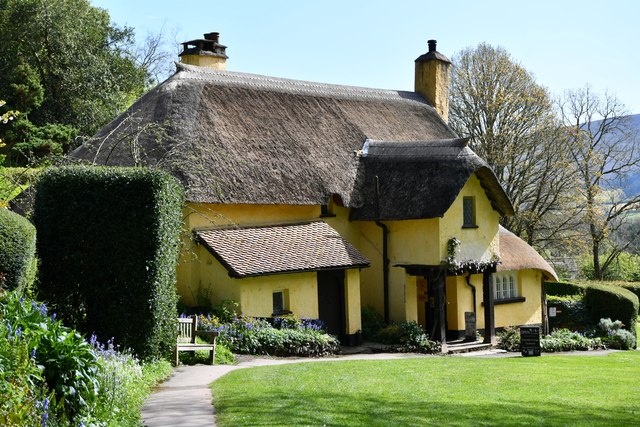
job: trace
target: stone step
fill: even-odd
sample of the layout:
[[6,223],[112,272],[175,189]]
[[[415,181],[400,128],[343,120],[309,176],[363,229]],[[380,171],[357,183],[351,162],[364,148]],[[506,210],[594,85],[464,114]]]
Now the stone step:
[[491,349],[491,344],[487,344],[480,342],[462,342],[460,343],[447,344],[447,354],[456,354],[473,352],[478,351],[482,351]]

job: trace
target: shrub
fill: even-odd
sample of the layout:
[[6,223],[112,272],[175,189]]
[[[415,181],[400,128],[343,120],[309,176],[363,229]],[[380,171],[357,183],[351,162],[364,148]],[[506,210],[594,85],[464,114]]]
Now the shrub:
[[[593,338],[577,332],[573,332],[565,328],[561,328],[553,331],[551,334],[541,337],[540,342],[542,352],[553,352],[583,350],[593,350],[603,348],[603,344],[599,337]],[[521,343],[519,329],[515,327],[506,327],[503,331],[498,333],[499,342],[498,347],[511,352],[517,352],[521,351]]]
[[585,292],[585,297],[584,301],[591,315],[592,320],[595,322],[602,318],[608,318],[619,319],[624,324],[626,329],[634,336],[636,335],[636,324],[639,304],[637,296],[628,290],[620,287],[591,283]]
[[584,294],[586,286],[580,283],[551,282],[545,282],[544,287],[547,295],[556,296],[581,295]]
[[0,207],[0,288],[23,290],[32,284],[35,277],[36,269],[36,260],[35,256],[36,242],[36,228],[25,218]]
[[24,190],[29,187],[34,180],[41,169],[35,168],[3,167],[0,167],[0,206],[1,208],[3,203],[7,204]]
[[551,329],[564,328],[572,330],[577,330],[586,329],[593,325],[591,318],[583,299],[583,295],[574,295],[570,296],[547,296],[547,303],[548,307],[555,307],[557,311],[556,317],[549,317],[549,322]]
[[636,337],[630,332],[624,329],[623,328],[623,324],[620,320],[613,321],[609,318],[602,318],[598,324],[598,329],[601,334],[603,343],[608,347],[613,348],[627,350],[636,347]]
[[552,332],[552,333],[541,338],[541,348],[543,352],[555,352],[580,350],[584,351],[589,350],[593,350],[603,348],[600,338],[591,338],[577,332],[573,332],[567,329],[559,329]]
[[379,332],[385,327],[384,317],[376,311],[373,307],[369,306],[365,306],[361,311],[362,333],[364,340],[374,340]]
[[237,318],[231,323],[227,323],[210,329],[218,331],[219,335],[218,339],[220,343],[235,353],[246,354],[260,354],[276,356],[301,356],[318,357],[340,353],[340,343],[336,338],[321,331],[317,325],[307,322],[293,329],[289,328],[276,329],[267,320],[250,318]]
[[[614,283],[628,290],[633,293],[640,299],[640,277],[638,277],[638,281],[634,282],[632,282]],[[640,276],[640,271],[638,273]]]
[[407,352],[430,353],[436,353],[441,351],[441,344],[430,340],[425,330],[415,322],[402,322],[400,323],[394,323],[380,330],[375,339],[384,344],[388,344],[387,351],[396,352]]
[[518,328],[511,326],[505,328],[497,334],[498,342],[498,347],[507,351],[513,352],[517,352],[521,351],[520,338],[520,334]]
[[88,334],[95,333],[103,339],[114,337],[122,345],[133,350],[136,355],[144,359],[152,359],[171,355],[177,332],[175,324],[177,299],[175,281],[183,192],[178,182],[166,173],[142,168],[65,167],[47,169],[37,182],[34,221],[39,232],[38,249],[41,261],[39,294],[52,304],[65,321]]
[[142,368],[135,357],[127,353],[116,352],[112,342],[105,346],[94,340],[87,342],[75,331],[62,325],[54,316],[48,316],[46,305],[20,297],[17,291],[0,295],[0,396],[0,424],[15,426],[53,425],[138,426],[140,409],[155,382],[170,375],[171,367],[168,361],[154,362]]

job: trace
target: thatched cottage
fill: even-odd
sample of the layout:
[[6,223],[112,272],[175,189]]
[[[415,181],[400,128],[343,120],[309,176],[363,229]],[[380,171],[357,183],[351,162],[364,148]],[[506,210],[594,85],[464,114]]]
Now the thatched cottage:
[[443,341],[471,334],[474,326],[485,330],[487,343],[494,339],[495,327],[543,323],[544,303],[543,280],[556,278],[553,270],[529,245],[499,226],[499,217],[512,214],[514,209],[492,170],[447,125],[449,60],[437,51],[435,41],[429,41],[429,51],[415,60],[415,92],[409,92],[334,85],[226,71],[226,47],[219,43],[218,33],[209,33],[203,39],[186,42],[175,74],[138,100],[128,111],[100,131],[92,142],[74,151],[73,157],[98,164],[123,165],[150,165],[167,169],[185,184],[188,199],[184,222],[191,235],[178,270],[178,290],[185,305],[215,304],[225,300],[235,300],[244,315],[268,317],[291,313],[300,317],[319,318],[346,344],[359,342],[362,307],[371,306],[390,321],[416,321],[427,328],[433,338]]

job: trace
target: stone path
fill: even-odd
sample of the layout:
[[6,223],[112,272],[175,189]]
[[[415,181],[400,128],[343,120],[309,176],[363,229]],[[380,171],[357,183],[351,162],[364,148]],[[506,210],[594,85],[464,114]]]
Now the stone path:
[[[143,425],[149,427],[212,427],[216,426],[211,392],[209,386],[212,382],[231,371],[250,367],[307,362],[325,362],[351,360],[382,360],[437,357],[443,357],[414,354],[378,353],[376,354],[356,354],[325,358],[272,358],[245,356],[237,356],[238,363],[234,365],[212,365],[181,366],[173,370],[171,378],[162,383],[146,402],[142,410]],[[508,353],[502,350],[493,349],[479,352],[467,353],[447,357],[521,357],[519,353]],[[559,353],[557,355],[600,355],[609,354],[611,350],[602,351]]]

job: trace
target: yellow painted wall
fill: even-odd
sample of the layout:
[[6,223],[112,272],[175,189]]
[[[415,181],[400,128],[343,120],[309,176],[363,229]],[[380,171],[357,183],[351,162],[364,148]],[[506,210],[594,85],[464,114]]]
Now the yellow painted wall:
[[240,296],[239,301],[241,310],[244,315],[256,317],[271,317],[273,311],[272,300],[272,293],[278,291],[287,291],[289,303],[288,308],[295,316],[309,318],[318,318],[318,311],[317,276],[315,272],[306,272],[304,273],[297,273],[233,279],[240,290]]
[[519,294],[527,299],[522,303],[503,304],[495,306],[495,327],[503,327],[515,325],[538,324],[542,323],[542,316],[541,295],[542,289],[541,282],[542,278],[540,272],[533,270],[522,270],[518,272],[519,284]]
[[[519,302],[494,305],[495,321],[495,327],[501,327],[542,323],[542,308],[541,304],[542,290],[541,283],[542,277],[540,272],[533,270],[520,270],[518,274],[518,291],[520,296],[525,297],[525,302]],[[465,284],[466,276],[447,277],[447,312],[448,330],[464,330],[464,311],[472,311],[472,290]],[[483,303],[482,274],[471,275],[471,283],[476,289],[476,321],[478,330],[484,328],[484,308]],[[452,309],[455,305],[456,310]]]
[[261,205],[239,204],[220,204],[188,203],[184,209],[185,224],[190,230],[194,228],[207,228],[225,226],[256,226],[318,219],[320,214],[320,207],[316,205]]
[[[450,239],[455,237],[461,241],[460,250],[457,260],[468,260],[472,259],[488,261],[499,254],[499,238],[498,234],[499,214],[492,207],[476,176],[472,175],[440,222],[440,247],[441,259],[447,258],[447,245]],[[463,198],[467,196],[474,196],[476,205],[476,220],[477,228],[462,228],[463,220]]]
[[222,299],[233,299],[239,303],[239,291],[232,286],[227,284],[228,273],[203,247],[195,243],[192,239],[191,231],[195,228],[208,228],[226,226],[248,226],[284,223],[317,219],[320,214],[320,206],[296,205],[255,205],[241,204],[235,205],[192,203],[187,203],[183,211],[183,216],[185,220],[185,229],[190,231],[184,234],[182,245],[183,249],[177,269],[177,288],[183,302],[188,305],[201,305],[205,301],[197,302],[204,296],[211,293],[214,284],[222,283],[220,291],[216,291],[216,295],[209,298],[212,304],[216,304]]
[[360,289],[360,270],[356,269],[351,269],[346,271],[345,278],[345,303],[346,311],[345,315],[346,331],[347,334],[354,334],[362,330],[361,319],[361,307],[360,302],[361,298]]
[[[194,305],[217,304],[223,300],[232,299],[239,303],[239,308],[243,315],[259,317],[269,317],[272,313],[272,293],[279,290],[286,290],[289,303],[288,309],[299,317],[318,318],[317,277],[315,272],[296,273],[234,279],[229,276],[227,270],[202,246],[189,239],[183,242],[184,249],[178,269],[178,290],[185,305]],[[317,205],[233,205],[188,203],[184,210],[185,225],[189,230],[225,226],[255,226],[303,221],[316,220],[320,218],[321,208]],[[361,313],[360,270],[350,268],[345,275],[345,296],[347,333],[352,334],[361,330]],[[332,205],[330,209],[336,213],[335,217],[322,218],[352,244],[361,237],[360,229],[348,221],[348,209]]]
[[183,55],[179,58],[181,62],[186,64],[204,67],[217,70],[227,70],[226,62],[226,58],[219,57],[210,55]]

